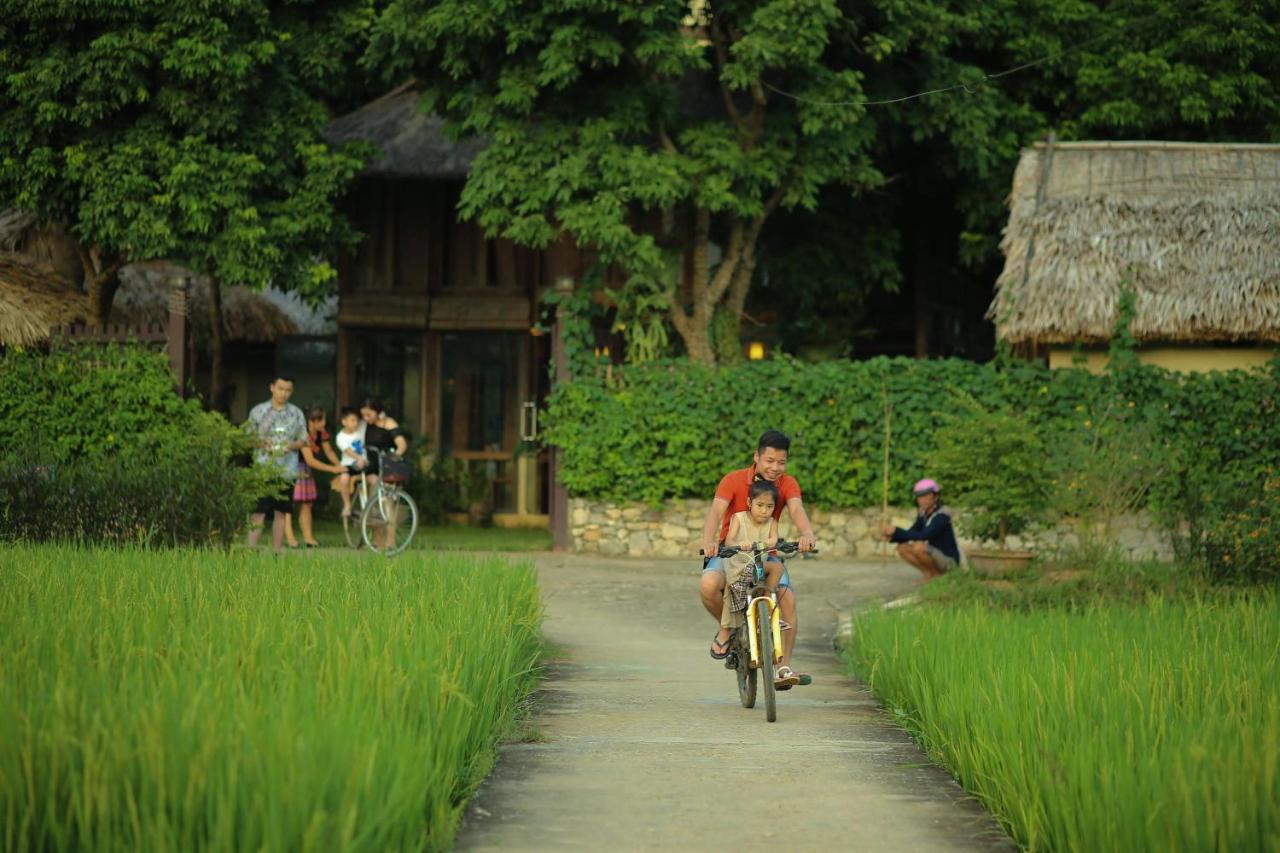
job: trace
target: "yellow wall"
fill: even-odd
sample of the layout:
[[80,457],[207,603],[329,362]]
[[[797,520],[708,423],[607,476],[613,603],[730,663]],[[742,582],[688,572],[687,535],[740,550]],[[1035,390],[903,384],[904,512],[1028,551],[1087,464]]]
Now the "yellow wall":
[[[1141,348],[1138,353],[1140,362],[1176,371],[1185,372],[1237,369],[1244,369],[1263,366],[1277,354],[1277,348],[1264,346],[1198,346],[1175,347],[1161,347]],[[1107,352],[1103,349],[1091,349],[1052,348],[1049,354],[1049,366],[1054,369],[1073,366],[1078,354],[1084,357],[1084,366],[1093,373],[1101,373],[1107,362]]]

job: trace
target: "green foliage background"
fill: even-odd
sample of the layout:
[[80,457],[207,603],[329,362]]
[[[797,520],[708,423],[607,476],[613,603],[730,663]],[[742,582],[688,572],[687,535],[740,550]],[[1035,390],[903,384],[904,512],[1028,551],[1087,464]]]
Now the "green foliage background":
[[1168,441],[1167,446],[1135,448],[1135,452],[1167,455],[1170,477],[1149,496],[1159,507],[1172,507],[1193,493],[1227,484],[1260,484],[1267,466],[1280,460],[1279,361],[1262,370],[1183,375],[1144,365],[1097,376],[1076,368],[1053,370],[1022,362],[982,364],[961,360],[880,359],[815,363],[784,358],[710,369],[680,360],[613,368],[609,380],[602,366],[561,385],[548,401],[546,440],[565,450],[561,474],[571,494],[598,499],[661,502],[672,498],[709,497],[722,474],[749,464],[759,435],[767,428],[780,428],[793,438],[788,471],[798,478],[808,501],[828,507],[872,506],[881,503],[884,387],[892,407],[890,503],[909,504],[911,482],[929,473],[922,467],[937,438],[940,415],[956,407],[951,392],[963,391],[988,408],[1008,407],[1043,434],[1049,454],[1057,441],[1117,402]]
[[9,438],[0,447],[0,539],[59,540],[152,544],[226,544],[240,532],[256,497],[272,489],[264,471],[239,464],[248,451],[248,436],[219,415],[203,411],[198,402],[176,396],[165,356],[138,346],[77,348],[44,354],[22,350],[5,354],[0,372],[0,431]]
[[258,288],[271,284],[316,298],[327,293],[335,273],[323,254],[353,241],[355,234],[336,209],[336,201],[361,166],[363,150],[329,148],[318,135],[330,116],[320,95],[341,88],[351,61],[337,45],[360,28],[360,4],[326,0],[291,2],[248,0],[219,4],[179,1],[32,3],[0,1],[0,207],[15,205],[67,226],[84,247],[96,250],[104,266],[166,257],[233,283]]

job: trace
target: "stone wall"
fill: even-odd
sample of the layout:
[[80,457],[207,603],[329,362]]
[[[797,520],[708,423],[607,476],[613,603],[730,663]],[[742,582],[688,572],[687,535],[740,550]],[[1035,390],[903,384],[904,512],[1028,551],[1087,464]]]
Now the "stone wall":
[[[614,555],[674,557],[696,557],[699,547],[708,502],[703,500],[676,500],[656,509],[644,504],[615,504],[572,498],[570,502],[570,520],[574,551]],[[885,548],[874,538],[880,520],[880,508],[840,510],[807,507],[821,553],[831,556],[848,557],[875,557]],[[1170,559],[1169,543],[1145,513],[1121,520],[1115,527],[1114,537],[1132,556]],[[1040,531],[1031,537],[1009,537],[1008,547],[1050,548],[1076,543],[1077,533],[1071,525],[1064,524],[1055,529]],[[893,524],[907,527],[914,518],[906,509],[892,508]],[[779,526],[782,537],[792,539],[796,535],[785,512]],[[971,547],[976,543],[961,540],[961,548]],[[962,515],[962,509],[954,508],[955,515]]]

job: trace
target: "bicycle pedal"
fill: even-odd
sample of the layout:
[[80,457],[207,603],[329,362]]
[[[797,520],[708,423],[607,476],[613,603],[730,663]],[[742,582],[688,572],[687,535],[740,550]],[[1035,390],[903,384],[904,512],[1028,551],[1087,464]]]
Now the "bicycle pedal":
[[724,665],[726,669],[733,670],[737,668],[738,664],[737,655],[731,652],[725,660]]

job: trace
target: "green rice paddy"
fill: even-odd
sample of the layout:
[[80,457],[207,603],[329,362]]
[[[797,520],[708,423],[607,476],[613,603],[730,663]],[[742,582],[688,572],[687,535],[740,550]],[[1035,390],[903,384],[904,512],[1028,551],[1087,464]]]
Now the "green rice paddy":
[[0,551],[0,841],[2,850],[437,850],[449,847],[468,796],[490,768],[498,739],[510,729],[537,675],[541,612],[533,569],[494,558],[408,555],[391,561],[344,554],[274,559],[268,555],[177,552],[101,552],[71,548],[26,547]]
[[1139,850],[1280,851],[1280,597],[1272,594],[1183,600],[1152,598],[1145,603],[1018,611],[970,605],[870,612],[856,619],[850,655],[857,671],[930,753],[996,814],[1018,843],[1032,850],[1135,851]]

